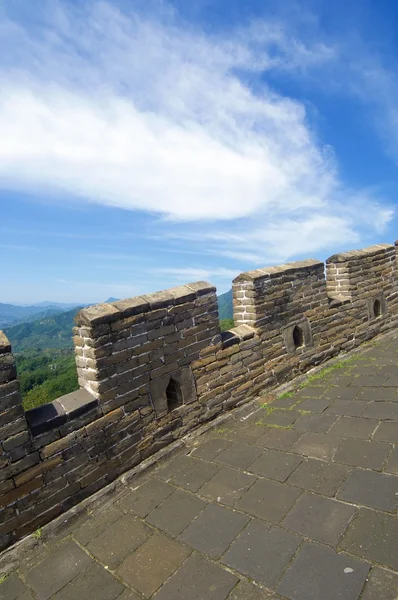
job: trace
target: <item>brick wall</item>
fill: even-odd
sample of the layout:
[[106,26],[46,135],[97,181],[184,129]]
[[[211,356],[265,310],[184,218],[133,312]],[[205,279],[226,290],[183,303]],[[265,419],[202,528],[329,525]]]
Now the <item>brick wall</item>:
[[4,335],[0,332],[0,549],[31,532],[102,487],[158,450],[202,423],[256,396],[260,390],[284,382],[339,353],[353,348],[378,334],[397,326],[398,314],[396,247],[385,244],[363,250],[334,255],[324,264],[314,259],[240,274],[233,282],[235,328],[220,334],[215,288],[204,281],[163,292],[84,309],[77,315],[74,336],[77,368],[81,390],[24,414],[11,347]]

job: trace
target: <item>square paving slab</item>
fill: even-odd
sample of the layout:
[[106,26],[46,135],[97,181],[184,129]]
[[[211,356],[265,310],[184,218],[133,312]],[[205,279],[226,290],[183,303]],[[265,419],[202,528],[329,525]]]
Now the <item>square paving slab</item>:
[[222,559],[223,563],[267,587],[271,587],[275,585],[299,546],[301,538],[278,527],[273,527],[259,521],[252,521],[232,544]]
[[333,549],[310,543],[303,546],[282,580],[278,587],[278,592],[292,600],[358,600],[369,570],[368,564],[343,554],[337,554]]

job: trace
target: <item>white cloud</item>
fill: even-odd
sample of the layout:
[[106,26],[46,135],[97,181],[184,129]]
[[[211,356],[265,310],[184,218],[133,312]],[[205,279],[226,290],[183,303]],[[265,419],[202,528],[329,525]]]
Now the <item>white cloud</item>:
[[[0,187],[26,189],[57,196],[60,203],[77,196],[80,201],[158,213],[172,221],[206,221],[196,228],[197,240],[211,244],[207,250],[228,258],[252,263],[314,252],[344,243],[350,246],[359,242],[359,228],[382,229],[392,216],[388,209],[381,212],[371,194],[344,189],[331,148],[322,145],[308,123],[303,103],[280,95],[267,84],[267,71],[300,73],[312,69],[320,69],[336,60],[336,49],[318,40],[309,45],[285,32],[279,24],[260,21],[224,37],[202,33],[177,23],[170,12],[156,20],[138,13],[125,13],[104,2],[82,2],[78,8],[64,2],[40,2],[42,24],[31,25],[4,18],[0,27],[0,53],[7,58],[0,67]],[[208,231],[208,220],[220,222],[217,230]],[[178,225],[170,222],[168,227],[181,237]],[[378,219],[368,218],[371,213],[378,213]],[[172,274],[183,277],[182,269]]]

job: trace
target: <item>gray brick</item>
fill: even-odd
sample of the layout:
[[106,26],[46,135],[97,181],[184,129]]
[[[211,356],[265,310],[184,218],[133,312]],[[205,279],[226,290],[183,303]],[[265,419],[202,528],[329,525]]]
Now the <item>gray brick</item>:
[[334,500],[311,494],[304,493],[297,501],[294,506],[282,522],[283,526],[314,540],[332,545],[336,545],[355,512],[355,508]]
[[231,442],[222,438],[218,437],[217,438],[213,438],[202,441],[199,446],[192,451],[192,456],[206,460],[210,461],[214,459],[217,455],[231,446]]
[[88,550],[103,564],[114,569],[132,552],[142,544],[150,535],[150,530],[137,519],[129,515],[125,515],[102,532],[87,545]]
[[67,541],[54,550],[48,558],[26,573],[25,577],[28,584],[33,590],[40,600],[47,600],[76,577],[82,571],[92,563],[92,559],[73,541]]
[[371,402],[367,406],[363,412],[363,416],[367,418],[373,418],[383,420],[389,420],[398,421],[398,402]]
[[267,450],[247,468],[247,470],[261,476],[284,482],[300,463],[302,459],[296,455],[276,450],[270,449]]
[[255,476],[228,467],[224,467],[199,490],[199,494],[219,503],[231,506],[235,503],[256,480]]
[[390,568],[396,571],[398,570],[398,554],[397,550],[398,528],[398,521],[396,517],[390,514],[376,512],[368,509],[360,509],[359,513],[356,518],[352,521],[339,545],[342,550],[346,550],[349,553],[380,564]]
[[270,526],[259,521],[252,521],[232,544],[222,559],[223,563],[259,583],[272,588],[277,582],[296,551],[301,541],[300,537],[289,533],[277,527]]
[[332,426],[329,432],[332,435],[340,437],[356,438],[361,439],[370,439],[378,424],[378,421],[363,418],[345,417],[344,416],[339,418],[337,422]]
[[337,600],[357,600],[359,596],[369,570],[369,565],[346,555],[336,553],[333,549],[320,546],[316,544],[309,543],[304,545],[283,578],[277,589],[279,593],[292,600]]
[[233,467],[245,469],[261,455],[262,450],[258,447],[240,443],[233,443],[230,447],[219,454],[215,459],[215,461]]
[[117,571],[118,576],[129,585],[148,598],[158,590],[161,585],[178,569],[190,553],[189,549],[174,540],[172,540],[161,534],[155,533],[139,548],[127,557]]
[[229,593],[238,581],[237,577],[219,566],[214,564],[199,556],[191,556],[154,596],[154,600],[197,600],[226,600]]
[[121,500],[119,504],[123,508],[142,518],[146,517],[148,514],[166,498],[172,494],[175,490],[173,486],[152,477],[150,480],[145,482],[136,488],[128,492]]
[[294,424],[294,428],[296,429],[315,432],[319,433],[323,433],[327,432],[330,428],[336,421],[337,417],[331,415],[315,414],[311,414],[309,415],[303,415],[298,418]]
[[103,567],[95,562],[82,572],[71,582],[54,596],[52,600],[74,600],[87,597],[87,593],[96,600],[115,600],[120,598],[120,594],[124,591],[125,587],[118,581]]
[[341,444],[334,457],[334,461],[343,464],[377,470],[381,470],[390,452],[391,447],[388,443],[382,442],[374,442],[357,439],[345,439]]
[[328,496],[333,496],[347,475],[349,471],[347,467],[339,465],[327,463],[319,460],[309,459],[302,462],[292,475],[288,479],[289,484]]
[[342,440],[329,434],[306,432],[302,436],[292,447],[291,451],[305,456],[322,459],[331,459],[334,455]]
[[281,450],[288,450],[304,435],[303,432],[285,428],[265,428],[266,430],[263,436],[256,441],[256,444],[263,447]]
[[373,435],[373,439],[377,441],[382,441],[393,442],[398,443],[398,423],[392,422],[381,422]]
[[219,558],[226,550],[232,541],[248,522],[249,518],[241,514],[220,506],[211,503],[184,531],[180,536],[179,539],[193,548],[207,555],[211,558],[215,559]]
[[378,509],[388,511],[395,511],[398,505],[398,477],[396,476],[365,470],[356,469],[351,472],[339,491],[337,497],[343,500]]
[[261,518],[274,523],[279,523],[293,505],[302,491],[297,489],[275,481],[266,479],[261,479],[256,482],[242,497],[236,504],[236,508],[251,515]]
[[178,536],[190,523],[205,507],[206,503],[192,494],[182,490],[177,490],[167,498],[156,508],[151,512],[147,518],[147,522],[174,537]]
[[374,567],[371,572],[365,587],[361,600],[397,600],[398,594],[398,575],[384,569],[378,567]]

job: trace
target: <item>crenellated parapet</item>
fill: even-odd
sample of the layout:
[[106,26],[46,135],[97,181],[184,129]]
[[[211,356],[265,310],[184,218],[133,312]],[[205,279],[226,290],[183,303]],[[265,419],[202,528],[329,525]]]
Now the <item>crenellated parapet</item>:
[[381,333],[394,329],[398,324],[397,242],[334,255],[324,263],[313,259],[242,273],[233,282],[234,329],[220,333],[216,288],[207,282],[198,282],[156,293],[85,308],[78,313],[73,337],[80,389],[41,407],[24,412],[11,347],[6,337],[0,331],[0,549],[29,533],[111,482],[124,472],[201,424],[234,407],[254,398],[261,390],[270,389]]

